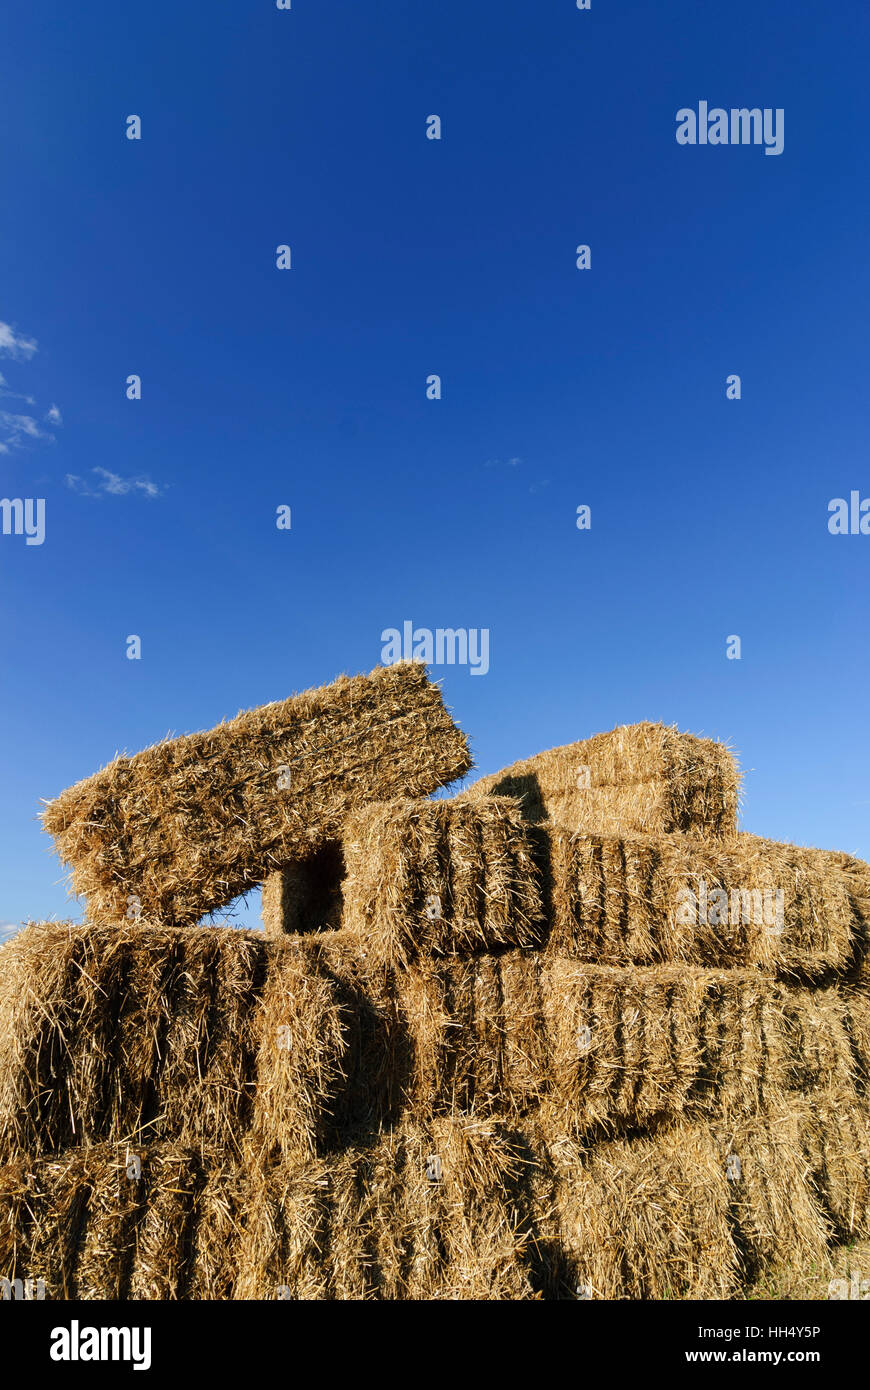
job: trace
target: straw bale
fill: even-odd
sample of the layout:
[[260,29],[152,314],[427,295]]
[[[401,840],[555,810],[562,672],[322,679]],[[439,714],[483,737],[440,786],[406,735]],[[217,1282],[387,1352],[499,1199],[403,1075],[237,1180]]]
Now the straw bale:
[[295,1144],[311,1150],[317,1143],[332,1094],[338,1092],[346,1009],[332,976],[320,973],[315,956],[297,944],[268,943],[261,934],[218,928],[92,927],[57,924],[30,925],[0,955],[0,989],[8,1003],[0,1042],[0,1157],[61,1151],[72,1146],[103,1141],[172,1142],[238,1151],[246,1141],[262,1152],[284,1153]]
[[807,1098],[802,1111],[801,1127],[803,1144],[819,1199],[839,1239],[844,1240],[870,1234],[870,1107],[865,1094],[857,1095],[832,1088]]
[[226,1300],[233,1296],[237,1274],[237,1264],[250,1197],[250,1177],[244,1168],[235,1166],[227,1167],[225,1155],[220,1154],[221,1163],[205,1167],[203,1182],[196,1195],[191,1242],[191,1268],[186,1297],[195,1300]]
[[[512,1132],[478,1121],[441,1120],[432,1124],[417,1143],[413,1164],[428,1160],[423,1148],[442,1161],[443,1183],[434,1184],[434,1192],[441,1200],[439,1218],[441,1244],[447,1255],[439,1297],[455,1299],[518,1299],[532,1296],[526,1265],[527,1232],[524,1227],[524,1214],[513,1200],[526,1158],[523,1147]],[[411,1297],[429,1296],[425,1283],[418,1293],[412,1288]],[[433,1185],[427,1181],[425,1190],[430,1191]]]
[[313,969],[331,982],[339,1006],[344,1048],[336,1072],[336,1087],[325,1109],[322,1129],[325,1149],[336,1150],[346,1144],[349,1133],[368,1134],[397,1125],[407,1109],[414,1063],[414,1040],[400,1000],[405,971],[384,968],[383,962],[363,949],[357,934],[346,929],[313,934],[298,941]]
[[513,1127],[496,1120],[406,1117],[396,1128],[352,1137],[340,1152],[319,1157],[299,1151],[272,1164],[228,1165],[222,1153],[159,1145],[133,1155],[127,1146],[104,1145],[0,1168],[0,1278],[44,1279],[48,1297],[310,1299],[732,1298],[767,1269],[827,1267],[830,1238],[867,1230],[870,1163],[866,1105],[830,1089],[808,1098],[772,1098],[764,1113],[660,1124],[624,1137],[588,1142],[572,1139],[541,1115]]
[[284,947],[272,947],[269,956],[269,972],[256,1021],[254,1102],[247,1146],[260,1157],[285,1157],[299,1149],[313,1153],[323,1139],[333,1097],[338,1093],[346,1048],[344,1009],[333,980],[318,970],[309,952],[294,942]]
[[137,1299],[174,1300],[184,1297],[188,1278],[196,1192],[202,1180],[199,1155],[168,1146],[149,1156],[147,1168],[143,1165],[143,1181],[146,1185],[143,1214],[137,1230],[136,1245],[130,1277],[130,1298]]
[[548,820],[569,830],[593,830],[610,834],[692,832],[710,837],[735,835],[740,778],[732,753],[721,743],[681,733],[661,724],[643,723],[626,726],[541,753],[482,778],[461,793],[462,798],[502,794],[519,798],[530,821]]
[[852,1045],[856,1071],[860,1079],[862,1091],[866,1093],[870,1087],[870,992],[854,992],[848,987],[843,994],[848,1029]]
[[538,1109],[556,1133],[592,1135],[689,1115],[763,1111],[770,1097],[827,1087],[853,1091],[856,1072],[848,1007],[837,991],[795,989],[752,970],[711,970],[681,966],[622,968],[592,966],[577,960],[513,951],[458,961],[422,961],[397,974],[394,981],[400,1024],[407,1030],[410,1061],[404,1084],[406,1104],[414,1114],[526,1116]]
[[710,1129],[731,1194],[731,1215],[741,1259],[742,1277],[748,1281],[758,1277],[767,1267],[804,1269],[811,1264],[826,1265],[832,1229],[814,1186],[812,1166],[803,1147],[809,1119],[808,1104],[797,1096],[769,1103],[763,1114],[735,1115],[714,1121]]
[[550,1146],[549,1156],[554,1172],[560,1239],[567,1258],[572,1296],[582,1299],[719,1299],[732,1297],[739,1281],[739,1256],[732,1229],[730,1200],[720,1155],[705,1128],[681,1126],[662,1135],[601,1144],[589,1150],[563,1139]]
[[545,834],[552,925],[546,949],[590,961],[619,965],[683,961],[705,966],[756,966],[811,980],[852,969],[864,937],[849,876],[838,864],[818,858],[795,846],[740,835],[729,841],[707,841],[676,835],[648,837],[569,833],[553,826]]
[[328,1165],[322,1160],[294,1155],[272,1167],[255,1167],[251,1172],[247,1194],[247,1219],[240,1247],[235,1297],[242,1299],[267,1299],[320,1300],[328,1297],[326,1262],[329,1179]]
[[262,917],[266,934],[270,938],[340,927],[342,914],[344,867],[340,842],[330,842],[305,861],[298,861],[268,876],[262,887]]
[[343,926],[358,936],[361,948],[386,965],[403,967],[423,955],[461,956],[503,945],[537,945],[541,938],[543,911],[536,864],[528,831],[514,802],[506,798],[482,798],[474,803],[400,800],[368,806],[349,819],[343,843],[347,874],[344,884]]
[[74,890],[87,898],[91,921],[109,924],[139,913],[140,920],[185,926],[224,906],[286,864],[303,860],[336,839],[348,812],[376,798],[425,795],[467,773],[470,763],[466,739],[451,721],[439,691],[418,663],[405,663],[336,682],[244,713],[210,731],[163,742],[135,756],[123,756],[47,804],[42,821],[54,838],[62,861],[71,868]]
[[510,1197],[522,1159],[520,1148],[506,1132],[477,1122],[438,1121],[426,1127],[411,1121],[322,1161],[293,1159],[260,1173],[242,1248],[237,1296],[245,1298],[436,1299],[511,1299],[533,1297],[523,1256],[526,1240],[521,1216]]
[[0,1278],[43,1279],[47,1299],[184,1299],[231,1296],[241,1238],[241,1214],[244,1173],[237,1167],[225,1165],[221,1151],[196,1151],[173,1145],[134,1146],[106,1144],[74,1149],[50,1159],[21,1159],[0,1169]]
[[74,1267],[89,1190],[83,1153],[76,1150],[68,1160],[37,1164],[22,1159],[0,1169],[0,1279],[41,1282],[45,1298],[71,1298],[75,1296]]
[[629,1138],[588,1145],[549,1135],[538,1146],[553,1169],[560,1236],[569,1261],[570,1277],[581,1298],[732,1298],[767,1269],[828,1267],[831,1229],[816,1190],[812,1167],[804,1150],[809,1108],[799,1102],[774,1101],[763,1114],[732,1116],[709,1123],[681,1122]]
[[87,1187],[83,1209],[83,1220],[76,1244],[75,1271],[75,1297],[82,1299],[122,1299],[129,1296],[131,1271],[135,1257],[138,1230],[147,1200],[145,1186],[148,1181],[147,1157],[143,1166],[143,1177],[133,1178],[142,1160],[137,1150],[126,1147],[95,1149],[82,1154],[83,1182]]
[[[870,996],[870,864],[847,852],[823,850],[811,847],[789,845],[785,847],[796,862],[823,876],[828,886],[836,881],[839,890],[847,895],[851,910],[851,946],[846,964],[840,968],[846,984],[851,991]],[[775,842],[741,831],[737,839],[747,846],[763,852]]]

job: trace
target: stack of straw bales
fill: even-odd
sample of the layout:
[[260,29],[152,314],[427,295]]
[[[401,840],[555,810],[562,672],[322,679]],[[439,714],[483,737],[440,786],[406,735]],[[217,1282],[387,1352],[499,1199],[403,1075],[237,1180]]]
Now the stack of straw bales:
[[[778,844],[737,832],[738,772],[725,747],[652,724],[616,730],[518,764],[444,801],[426,798],[468,771],[467,747],[421,667],[402,666],[331,686],[114,764],[51,803],[44,817],[88,902],[90,925],[35,924],[0,950],[0,1278],[43,1282],[47,1298],[336,1299],[734,1298],[771,1267],[827,1270],[832,1244],[870,1232],[870,925],[870,867],[849,856]],[[195,924],[257,878],[262,879],[265,933]]]

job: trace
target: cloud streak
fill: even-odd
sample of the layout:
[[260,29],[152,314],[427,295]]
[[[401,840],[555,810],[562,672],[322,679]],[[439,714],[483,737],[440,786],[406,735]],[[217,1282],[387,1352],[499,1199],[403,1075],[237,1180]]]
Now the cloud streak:
[[8,384],[4,376],[0,372],[0,396],[24,401],[30,405],[35,405],[35,399],[31,396],[20,393],[14,392],[8,389]]
[[79,475],[67,474],[65,480],[68,487],[83,497],[102,498],[106,496],[117,496],[140,495],[152,499],[162,496],[166,488],[145,476],[125,478],[118,474],[101,467],[96,467],[90,470],[91,474],[96,475],[96,481],[92,484]]
[[[0,414],[0,454],[7,454],[34,441],[54,442],[54,435],[42,429],[34,416],[23,413],[16,413],[3,410]],[[37,341],[20,333],[10,324],[0,320],[0,355],[17,360],[29,361],[38,350]],[[36,403],[33,397],[10,389],[4,376],[0,372],[0,397],[21,401],[33,407]],[[62,425],[62,415],[57,405],[52,404],[43,418],[44,422],[55,426]]]
[[47,431],[41,429],[35,418],[29,415],[0,411],[0,431],[3,435],[0,439],[0,450],[6,453],[31,441],[44,440],[53,441],[54,436]]
[[20,360],[28,360],[35,354],[38,349],[37,341],[20,334],[10,325],[0,320],[0,355],[5,355]]

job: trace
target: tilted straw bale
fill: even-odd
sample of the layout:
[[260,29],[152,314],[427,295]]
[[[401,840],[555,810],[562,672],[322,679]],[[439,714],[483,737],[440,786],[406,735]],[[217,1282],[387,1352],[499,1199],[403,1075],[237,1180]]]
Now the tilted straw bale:
[[311,855],[336,838],[350,810],[379,798],[426,795],[464,775],[470,765],[467,742],[450,718],[439,691],[418,663],[401,663],[247,711],[209,731],[168,740],[134,756],[119,757],[95,775],[69,788],[46,806],[42,823],[55,840],[62,861],[71,868],[74,890],[87,898],[89,918],[96,923],[116,923],[130,917],[172,925],[193,924],[267,878],[271,871]]

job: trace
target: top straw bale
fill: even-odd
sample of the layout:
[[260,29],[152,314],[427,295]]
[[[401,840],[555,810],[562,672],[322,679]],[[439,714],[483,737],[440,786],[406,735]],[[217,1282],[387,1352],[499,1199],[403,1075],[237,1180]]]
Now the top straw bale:
[[541,753],[474,782],[461,796],[499,795],[519,798],[529,821],[548,820],[569,830],[657,834],[675,832],[721,837],[736,835],[740,777],[733,755],[723,744],[680,732],[664,725],[647,722],[626,726]]
[[71,867],[74,890],[87,898],[90,921],[103,924],[127,918],[173,925],[188,925],[226,904],[284,864],[307,857],[338,836],[347,814],[368,802],[400,796],[424,796],[466,774],[471,764],[466,738],[450,719],[439,690],[418,662],[377,668],[368,676],[341,677],[332,684],[248,711],[208,731],[162,742],[132,757],[120,756],[96,774],[63,792],[43,813],[44,827],[55,839],[61,860]]

